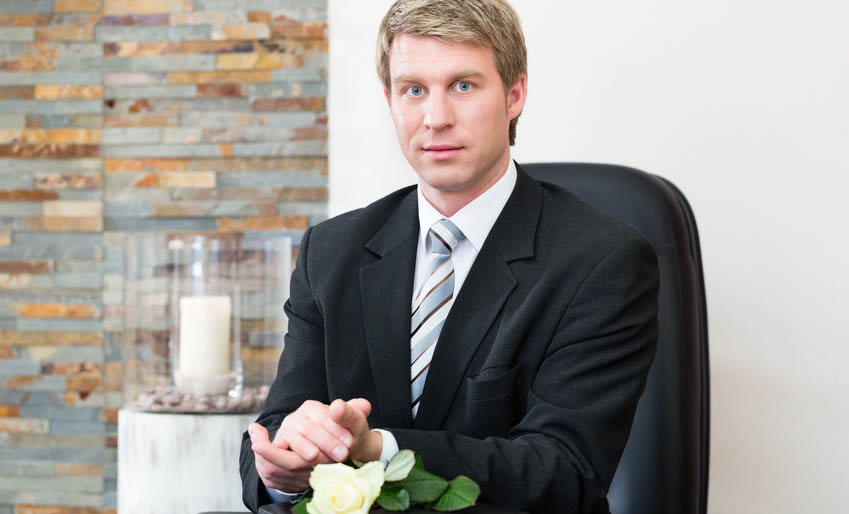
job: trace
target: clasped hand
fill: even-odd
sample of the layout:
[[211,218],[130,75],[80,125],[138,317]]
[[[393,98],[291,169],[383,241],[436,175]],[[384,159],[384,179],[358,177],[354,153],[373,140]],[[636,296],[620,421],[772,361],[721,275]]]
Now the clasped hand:
[[248,429],[255,458],[256,469],[265,486],[288,492],[299,492],[308,488],[310,472],[316,464],[340,462],[349,457],[361,461],[378,460],[382,447],[382,438],[380,434],[369,429],[367,418],[371,411],[371,405],[367,400],[358,398],[347,401],[336,399],[329,406],[317,401],[306,401],[295,411],[285,417],[273,440],[269,440],[268,430],[258,423],[252,423]]

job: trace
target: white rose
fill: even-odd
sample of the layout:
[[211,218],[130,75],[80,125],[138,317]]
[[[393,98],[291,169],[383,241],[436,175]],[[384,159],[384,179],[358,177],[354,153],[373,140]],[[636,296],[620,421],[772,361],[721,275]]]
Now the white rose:
[[311,514],[366,514],[378,496],[384,481],[384,465],[379,462],[369,462],[360,468],[356,469],[341,463],[316,465],[311,473],[309,483],[313,490],[312,500],[307,504],[307,511]]

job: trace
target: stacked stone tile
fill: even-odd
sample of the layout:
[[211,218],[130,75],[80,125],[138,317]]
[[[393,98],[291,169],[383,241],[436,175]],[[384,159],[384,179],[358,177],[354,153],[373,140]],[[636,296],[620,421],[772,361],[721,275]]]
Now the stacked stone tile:
[[[304,228],[326,216],[326,0],[1,0],[0,5],[0,514],[46,514],[56,512],[114,513],[116,502],[116,417],[121,404],[123,255],[127,233],[151,230],[205,231],[288,234],[297,242]],[[274,351],[246,348],[248,358],[274,360]]]

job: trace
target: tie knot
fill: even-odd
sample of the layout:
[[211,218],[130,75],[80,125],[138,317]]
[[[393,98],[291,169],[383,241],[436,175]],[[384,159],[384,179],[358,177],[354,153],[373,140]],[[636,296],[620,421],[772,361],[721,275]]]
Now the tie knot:
[[441,219],[432,226],[427,234],[430,242],[431,252],[442,255],[450,255],[453,250],[465,237],[461,231],[450,221],[446,219]]

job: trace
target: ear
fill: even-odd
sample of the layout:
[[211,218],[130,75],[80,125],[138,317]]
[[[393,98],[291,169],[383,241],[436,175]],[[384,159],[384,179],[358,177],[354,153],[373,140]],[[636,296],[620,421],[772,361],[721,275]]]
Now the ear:
[[388,105],[391,107],[391,99],[390,92],[386,89],[384,89],[383,92]]
[[527,75],[522,72],[507,92],[507,98],[508,118],[512,120],[520,115],[523,109],[525,103],[527,92]]

